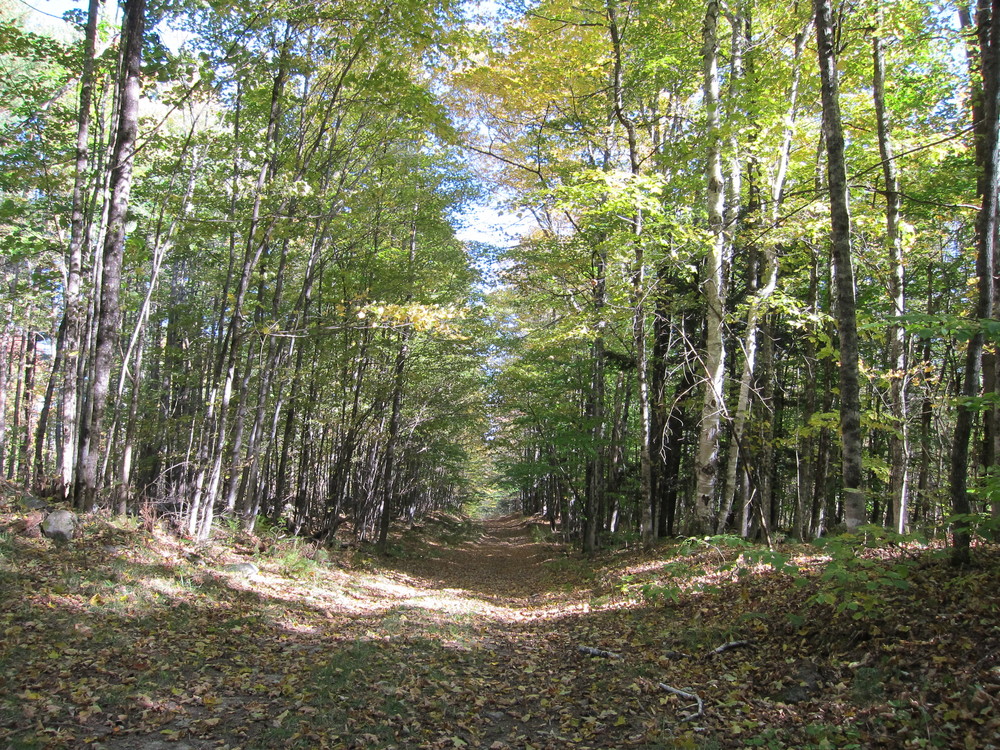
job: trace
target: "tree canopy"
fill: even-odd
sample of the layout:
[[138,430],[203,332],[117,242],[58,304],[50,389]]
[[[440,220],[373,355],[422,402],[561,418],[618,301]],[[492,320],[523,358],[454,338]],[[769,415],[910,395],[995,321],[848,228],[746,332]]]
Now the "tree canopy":
[[[28,25],[18,5],[0,4],[0,302],[0,466],[6,477],[84,508],[170,516],[179,532],[206,539],[220,513],[250,527],[260,516],[318,536],[349,519],[359,537],[383,543],[389,522],[463,504],[541,514],[589,552],[624,541],[729,531],[768,540],[780,533],[803,539],[867,524],[954,532],[957,562],[967,560],[971,538],[995,532],[1000,516],[995,466],[1000,448],[995,260],[999,11],[995,4],[931,3],[602,0],[487,3],[368,0],[311,4],[130,1],[71,12],[58,34]],[[531,219],[514,245],[463,242],[456,228],[469,208],[486,200]]]

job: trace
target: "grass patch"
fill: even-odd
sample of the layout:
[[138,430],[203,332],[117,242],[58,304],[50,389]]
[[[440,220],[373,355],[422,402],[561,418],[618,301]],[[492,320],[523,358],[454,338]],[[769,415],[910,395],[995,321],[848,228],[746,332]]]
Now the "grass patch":
[[348,648],[333,651],[327,662],[317,667],[312,676],[312,681],[319,696],[326,696],[327,701],[334,701],[343,697],[336,694],[349,688],[355,673],[363,669],[379,657],[379,650],[376,644],[369,642],[357,642]]
[[[261,738],[263,746],[281,746],[287,748],[311,748],[316,746],[315,735],[333,739],[342,734],[354,741],[363,741],[365,747],[380,748],[397,743],[396,736],[402,718],[408,715],[408,708],[405,702],[395,695],[395,684],[383,682],[373,686],[368,678],[373,670],[382,673],[385,657],[378,643],[359,641],[347,647],[331,651],[326,661],[315,668],[306,682],[309,691],[299,696],[298,711],[289,710],[270,721]],[[376,723],[370,721],[373,717],[380,720]]]

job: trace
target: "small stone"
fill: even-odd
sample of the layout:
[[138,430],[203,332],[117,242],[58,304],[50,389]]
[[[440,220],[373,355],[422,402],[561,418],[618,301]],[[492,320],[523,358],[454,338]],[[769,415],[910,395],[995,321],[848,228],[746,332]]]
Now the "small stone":
[[794,664],[794,672],[789,675],[790,684],[777,694],[775,698],[784,703],[793,704],[811,700],[821,693],[822,676],[817,666],[811,661],[804,659]]
[[50,507],[43,501],[30,495],[24,495],[18,500],[18,504],[24,509],[29,511],[36,510],[41,510],[48,511]]
[[259,573],[259,569],[254,563],[248,562],[243,562],[224,565],[222,569],[224,571],[249,576],[256,575]]

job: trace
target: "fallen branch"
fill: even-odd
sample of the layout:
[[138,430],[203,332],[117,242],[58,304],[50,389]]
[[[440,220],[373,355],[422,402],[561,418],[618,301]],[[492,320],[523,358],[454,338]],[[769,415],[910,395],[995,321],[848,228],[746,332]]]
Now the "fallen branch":
[[978,671],[983,665],[992,660],[996,660],[1000,655],[1000,649],[992,652],[988,653],[977,661],[974,666],[973,669]]
[[586,646],[578,646],[578,651],[585,654],[592,656],[616,659],[622,658],[619,654],[605,650]]
[[682,717],[682,722],[690,721],[703,715],[704,711],[704,707],[703,700],[697,694],[674,688],[661,682],[657,686],[670,693],[687,699],[696,701],[697,707],[697,712],[689,713]]
[[747,640],[736,640],[721,645],[707,654],[705,658],[708,658],[725,652],[732,649],[743,647],[755,648],[754,642]]

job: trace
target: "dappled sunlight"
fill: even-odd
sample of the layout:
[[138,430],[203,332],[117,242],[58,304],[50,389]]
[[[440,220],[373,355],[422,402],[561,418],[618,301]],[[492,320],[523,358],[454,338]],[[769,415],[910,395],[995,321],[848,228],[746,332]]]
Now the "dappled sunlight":
[[[27,737],[41,717],[60,734],[48,747],[98,746],[120,750],[138,750],[150,736],[201,748],[225,739],[232,747],[553,747],[696,746],[701,736],[730,737],[734,726],[748,736],[776,726],[796,741],[820,709],[837,722],[850,722],[880,691],[902,705],[878,720],[891,722],[915,700],[936,715],[973,700],[984,711],[993,697],[940,692],[932,705],[912,675],[929,684],[934,678],[922,672],[928,653],[933,670],[953,661],[958,642],[948,638],[955,620],[970,632],[996,614],[987,598],[969,598],[959,585],[868,591],[868,585],[891,573],[893,560],[911,551],[873,551],[862,566],[844,571],[860,599],[816,598],[823,560],[835,560],[836,552],[805,547],[732,549],[665,545],[649,551],[609,552],[590,560],[552,543],[538,542],[529,522],[504,521],[435,547],[422,543],[439,529],[404,533],[392,556],[376,561],[349,551],[334,559],[298,542],[198,548],[178,540],[150,541],[139,533],[93,530],[72,546],[56,551],[48,542],[13,540],[1,558],[0,671],[13,686],[5,724]],[[661,683],[702,699],[706,713],[697,724],[683,720],[693,701],[663,690]],[[804,588],[764,560],[789,561],[811,575]],[[863,660],[873,646],[894,669]],[[995,574],[982,570],[975,585],[993,590]],[[930,576],[926,567],[909,575]]]

